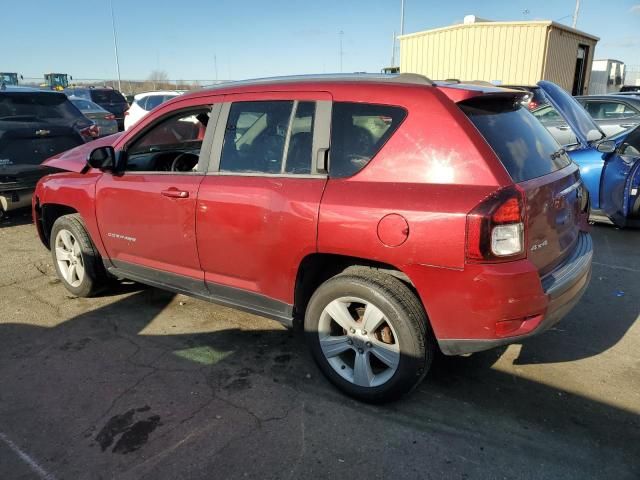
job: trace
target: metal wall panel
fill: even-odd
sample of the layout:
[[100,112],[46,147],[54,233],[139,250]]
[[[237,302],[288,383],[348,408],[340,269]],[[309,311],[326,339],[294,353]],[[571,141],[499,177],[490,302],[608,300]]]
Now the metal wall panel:
[[561,86],[566,90],[571,92],[573,86],[578,48],[580,44],[589,46],[589,55],[587,59],[587,66],[585,74],[585,87],[582,95],[587,93],[591,72],[591,68],[596,42],[595,40],[588,38],[566,30],[556,28],[552,26],[549,33],[549,41],[548,52],[543,72],[543,79],[551,81]]
[[[590,65],[597,40],[581,36],[578,32],[565,30],[550,22],[484,22],[448,27],[402,36],[400,40],[400,72],[419,73],[435,80],[451,78],[466,80],[498,81],[504,84],[533,84],[542,79],[549,79],[570,90],[572,86],[578,42],[590,46],[588,65]],[[590,69],[588,68],[586,86]]]

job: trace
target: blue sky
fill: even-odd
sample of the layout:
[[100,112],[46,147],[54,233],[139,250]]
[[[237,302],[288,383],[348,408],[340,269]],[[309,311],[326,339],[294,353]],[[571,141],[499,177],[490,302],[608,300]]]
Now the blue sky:
[[[400,0],[285,1],[281,0],[243,1],[211,0],[168,1],[162,0],[113,0],[118,38],[122,78],[143,79],[154,69],[165,70],[171,79],[213,79],[217,76],[221,79],[235,79],[286,74],[336,72],[340,69],[339,32],[343,31],[343,72],[362,71],[376,72],[390,63],[393,32],[399,30]],[[76,78],[115,78],[115,73],[109,1],[65,0],[29,0],[25,2],[11,2],[11,9],[4,8],[0,23],[4,44],[0,58],[0,70],[18,71],[26,77],[39,76],[46,71],[68,72]],[[405,33],[458,23],[467,13],[494,20],[550,19],[570,24],[576,0],[474,0],[439,1],[431,0],[406,0]],[[616,58],[632,65],[640,65],[640,0],[582,0],[578,28],[600,37],[595,58]]]

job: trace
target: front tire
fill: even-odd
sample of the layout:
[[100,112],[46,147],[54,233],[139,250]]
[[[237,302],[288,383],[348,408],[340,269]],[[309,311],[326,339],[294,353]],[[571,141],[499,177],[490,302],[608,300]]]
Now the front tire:
[[329,279],[316,290],[309,302],[305,317],[305,335],[315,360],[324,374],[331,382],[348,395],[367,402],[378,403],[394,400],[409,392],[419,384],[429,370],[435,351],[435,344],[425,312],[418,298],[410,288],[397,278],[369,269],[361,269],[351,272],[346,272]]
[[55,269],[59,278],[67,290],[79,297],[91,297],[107,283],[107,275],[99,253],[93,244],[85,228],[81,218],[78,214],[72,214],[59,217],[54,224],[50,236],[50,245]]

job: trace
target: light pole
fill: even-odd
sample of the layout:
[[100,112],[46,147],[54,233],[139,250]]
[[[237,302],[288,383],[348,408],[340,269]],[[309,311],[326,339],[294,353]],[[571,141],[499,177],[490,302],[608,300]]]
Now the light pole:
[[343,39],[344,31],[340,29],[339,34],[339,53],[340,69],[340,73],[344,72],[343,71]]
[[110,0],[111,15],[112,23],[113,40],[114,44],[114,50],[116,66],[117,71],[118,83],[118,90],[122,92],[121,83],[121,79],[119,63],[118,54],[117,40],[116,35],[114,15],[113,4],[113,0]]
[[576,29],[578,17],[580,6],[580,0],[576,0],[576,4],[573,17],[572,28]]

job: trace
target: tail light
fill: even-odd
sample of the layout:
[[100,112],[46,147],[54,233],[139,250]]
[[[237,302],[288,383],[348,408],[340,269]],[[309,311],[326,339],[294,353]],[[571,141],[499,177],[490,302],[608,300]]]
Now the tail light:
[[115,120],[116,118],[114,114],[109,114],[105,116],[104,119],[107,120],[112,121],[110,120]]
[[124,116],[128,116],[129,114],[129,110],[125,110],[127,111],[124,111]]
[[511,261],[526,257],[525,244],[525,201],[524,192],[516,186],[510,186],[501,189],[486,198],[467,215],[467,261],[475,263]]
[[80,133],[82,136],[88,139],[93,139],[98,137],[100,133],[99,127],[97,125],[93,124],[88,127],[81,130]]
[[531,100],[528,105],[528,109],[530,110],[534,110],[535,109],[539,106],[538,102]]

